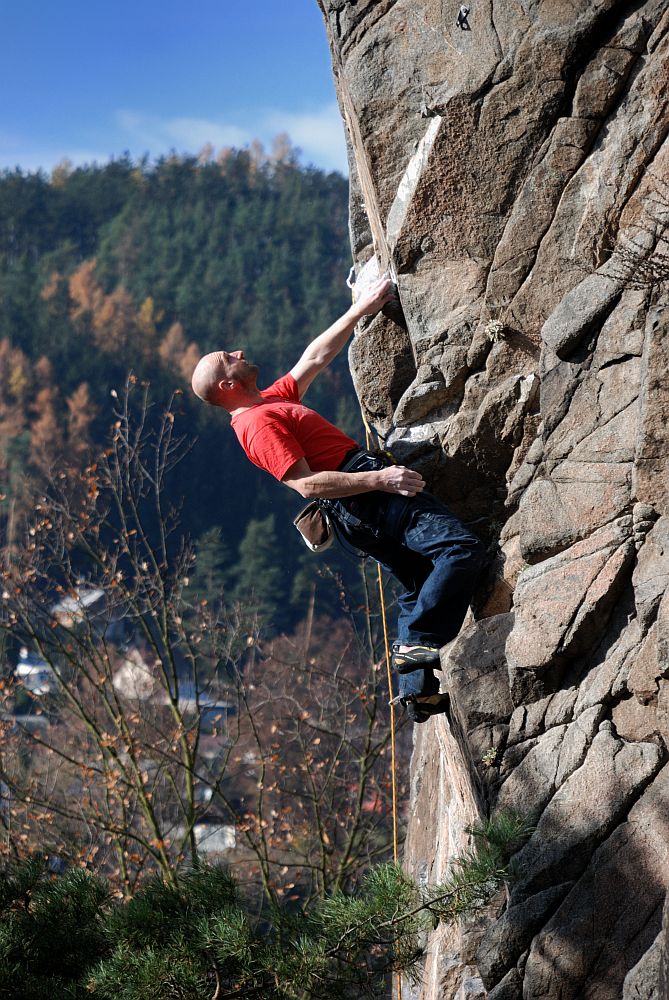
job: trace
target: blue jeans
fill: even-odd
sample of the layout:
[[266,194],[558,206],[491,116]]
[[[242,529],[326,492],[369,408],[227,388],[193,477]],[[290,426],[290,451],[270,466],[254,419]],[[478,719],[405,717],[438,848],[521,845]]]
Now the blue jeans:
[[[345,541],[373,558],[397,578],[404,589],[398,600],[397,641],[407,645],[425,643],[441,646],[455,638],[461,627],[486,558],[484,546],[439,499],[427,492],[408,497],[382,492],[373,492],[329,502],[338,529]],[[399,676],[399,695],[433,694],[439,690],[439,683],[431,668],[422,668]],[[363,453],[347,471],[367,471],[387,464],[381,459]]]

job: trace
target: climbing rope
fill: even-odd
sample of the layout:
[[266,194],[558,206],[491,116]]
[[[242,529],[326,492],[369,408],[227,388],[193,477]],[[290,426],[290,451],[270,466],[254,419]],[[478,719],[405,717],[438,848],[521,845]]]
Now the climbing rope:
[[[384,587],[381,565],[377,562],[377,577],[382,626],[384,641],[384,650],[390,710],[391,758],[392,817],[393,829],[393,861],[396,866],[399,861],[398,838],[397,772],[396,763],[396,741],[395,734],[396,730],[395,701],[393,697],[393,690],[389,639]],[[369,452],[372,445],[372,432],[361,405],[360,412],[365,429],[366,448]],[[397,989],[397,1000],[402,1000],[402,974],[398,972],[396,981]]]
[[398,822],[397,799],[396,764],[395,719],[395,705],[392,696],[392,678],[385,599],[382,571],[380,564],[377,564],[377,574],[384,643],[388,689],[390,693],[391,757],[392,797],[393,841],[393,863],[398,864]]
[[[397,796],[396,763],[395,718],[395,701],[393,694],[391,663],[384,586],[381,565],[377,562],[377,577],[384,645],[384,651],[386,666],[386,672],[389,695],[391,740],[391,772],[392,794],[393,846],[393,860],[397,865],[399,856],[398,847],[398,819]],[[365,429],[366,448],[368,452],[372,446],[372,432],[361,406],[361,415]]]

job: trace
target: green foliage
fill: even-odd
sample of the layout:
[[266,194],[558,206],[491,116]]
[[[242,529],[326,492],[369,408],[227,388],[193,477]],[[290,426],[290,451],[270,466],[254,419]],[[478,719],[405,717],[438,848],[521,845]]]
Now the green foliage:
[[[177,490],[169,500],[181,508],[184,530],[193,539],[220,527],[233,560],[250,521],[262,520],[273,508],[287,595],[302,555],[292,524],[297,499],[244,458],[224,416],[193,399],[188,383],[196,355],[215,348],[241,348],[261,366],[261,384],[269,384],[293,365],[308,342],[348,307],[348,295],[343,279],[350,264],[347,227],[347,182],[340,175],[300,168],[287,157],[283,162],[255,160],[246,152],[229,151],[216,162],[199,163],[194,157],[166,157],[152,166],[122,158],[107,165],[56,171],[51,181],[41,174],[0,173],[0,344],[6,339],[34,366],[43,355],[51,361],[51,378],[63,401],[85,382],[97,411],[90,431],[94,447],[103,446],[112,419],[110,392],[122,388],[129,370],[152,383],[152,398],[162,404],[180,389],[182,425],[197,442],[185,461]],[[0,490],[13,498],[24,473],[32,473],[29,456],[35,385],[28,382],[22,409],[12,427],[0,426]],[[308,402],[327,417],[355,428],[356,407],[344,353],[310,390]],[[294,626],[303,615],[304,590],[296,589],[294,602],[284,600],[282,625]],[[0,390],[0,409],[9,402]]]
[[0,883],[0,997],[16,1000],[56,1000],[60,998],[82,998],[87,995],[80,973],[106,950],[103,923],[109,904],[108,890],[102,881],[86,872],[74,869],[61,878],[49,875],[43,860],[30,860],[8,871]]
[[[223,954],[226,941],[237,951],[246,925],[246,917],[241,910],[235,885],[229,874],[222,868],[205,868],[192,871],[181,876],[175,884],[167,884],[157,879],[152,881],[127,905],[116,910],[107,921],[108,944],[111,954],[92,971],[88,989],[95,997],[123,1000],[159,1000],[171,996],[198,998],[208,996],[207,981],[211,978],[212,960],[209,956],[212,926],[218,927],[221,933],[218,948]],[[239,961],[233,955],[224,959],[236,967]]]
[[217,525],[202,533],[195,546],[196,561],[189,579],[188,594],[190,600],[200,603],[205,602],[215,609],[221,605],[229,574],[227,567],[230,558],[227,547],[221,536],[221,530]]
[[478,845],[485,845],[496,854],[501,864],[506,865],[511,856],[520,848],[534,828],[528,825],[521,815],[513,811],[502,811],[486,818],[469,830]]
[[258,616],[258,621],[276,626],[286,623],[286,618],[283,603],[281,558],[276,529],[275,515],[271,514],[263,519],[252,519],[248,522],[245,534],[239,546],[235,587],[232,596]]
[[57,880],[48,876],[42,864],[29,861],[0,880],[0,996],[40,1000],[79,1000],[85,996],[106,1000],[209,1000],[214,994],[274,1000],[355,1000],[385,997],[388,972],[415,973],[422,957],[424,936],[437,919],[451,921],[484,905],[508,876],[508,860],[530,831],[519,817],[502,813],[473,830],[477,849],[454,863],[450,877],[438,885],[422,889],[396,865],[381,865],[369,871],[355,895],[335,894],[318,898],[306,911],[276,904],[259,917],[252,913],[230,874],[222,868],[203,867],[177,875],[170,884],[156,879],[146,884],[129,903],[112,907],[103,884],[94,876],[77,870]]

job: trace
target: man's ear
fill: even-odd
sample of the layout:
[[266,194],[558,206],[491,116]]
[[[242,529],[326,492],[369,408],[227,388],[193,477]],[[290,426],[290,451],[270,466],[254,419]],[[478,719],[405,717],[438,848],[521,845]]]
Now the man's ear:
[[228,391],[234,387],[234,380],[228,379],[224,379],[218,382],[218,387],[220,391],[224,392]]

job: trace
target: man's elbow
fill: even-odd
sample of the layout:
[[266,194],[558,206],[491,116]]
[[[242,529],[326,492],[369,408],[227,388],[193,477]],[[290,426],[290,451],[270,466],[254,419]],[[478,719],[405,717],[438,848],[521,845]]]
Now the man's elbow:
[[321,491],[315,483],[309,480],[300,482],[299,487],[299,491],[304,499],[309,500],[318,499],[321,495]]
[[313,483],[308,479],[302,479],[300,480],[283,480],[284,484],[297,492],[306,500],[311,500],[317,498],[318,492]]

